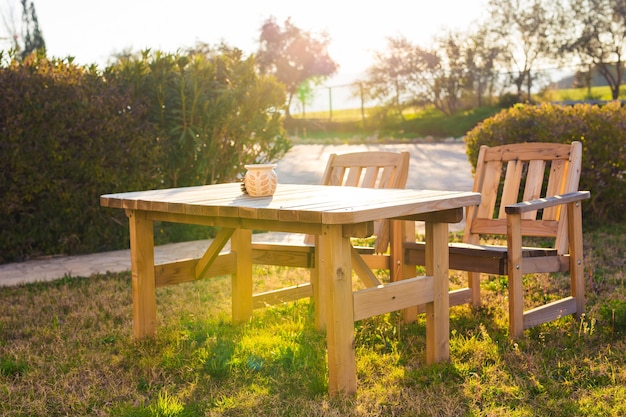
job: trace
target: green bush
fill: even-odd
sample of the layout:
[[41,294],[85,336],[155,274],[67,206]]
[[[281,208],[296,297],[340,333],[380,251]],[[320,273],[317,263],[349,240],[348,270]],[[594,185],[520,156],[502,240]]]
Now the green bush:
[[580,184],[579,189],[591,191],[591,200],[584,203],[585,214],[593,221],[626,221],[626,110],[617,102],[612,102],[603,106],[580,104],[572,106],[564,106],[547,104],[537,105],[517,105],[483,121],[466,135],[467,152],[471,163],[475,167],[479,151],[481,145],[493,146],[512,143],[531,142],[546,142],[569,143],[576,140],[581,141],[583,146],[583,159]]
[[110,226],[127,223],[124,212],[101,209],[99,195],[130,189],[152,188],[158,184],[156,132],[146,119],[147,106],[140,100],[132,99],[128,90],[112,80],[106,81],[95,69],[76,66],[68,60],[49,60],[42,56],[33,56],[21,62],[13,61],[0,70],[0,175],[0,263],[41,255],[95,251],[116,248],[128,241],[127,228]]
[[[148,104],[147,120],[158,130],[158,146],[163,157],[159,164],[160,188],[180,187],[230,182],[243,175],[245,164],[273,162],[281,158],[291,146],[284,132],[280,110],[285,102],[285,89],[272,78],[257,75],[253,58],[244,56],[239,49],[222,46],[216,49],[206,48],[175,54],[145,51],[139,56],[125,58],[107,69],[107,76],[127,85],[137,98],[144,98]],[[158,222],[156,226],[155,239],[157,244],[209,238],[214,229],[200,226]]]
[[272,162],[278,160],[289,150],[290,144],[283,130],[280,110],[285,104],[285,89],[272,78],[258,75],[252,57],[244,57],[240,50],[223,46],[217,49],[202,50],[173,54],[146,51],[141,56],[124,59],[107,70],[117,79],[133,88],[140,97],[145,97],[149,104],[148,120],[159,129],[159,144],[164,156],[160,169],[163,187],[176,187],[231,182],[243,173],[245,164]]
[[[245,164],[276,161],[291,147],[282,127],[280,110],[285,102],[284,88],[272,78],[257,75],[252,57],[244,58],[241,50],[224,47],[214,50],[198,50],[183,54],[145,53],[138,57],[126,58],[102,72],[95,67],[79,67],[70,60],[48,59],[43,55],[30,57],[22,62],[6,59],[0,53],[0,200],[0,263],[44,255],[93,252],[128,247],[128,224],[124,211],[100,208],[99,198],[101,194],[148,189],[187,186],[232,181],[242,174]],[[211,230],[171,224],[156,224],[157,243],[208,237]]]

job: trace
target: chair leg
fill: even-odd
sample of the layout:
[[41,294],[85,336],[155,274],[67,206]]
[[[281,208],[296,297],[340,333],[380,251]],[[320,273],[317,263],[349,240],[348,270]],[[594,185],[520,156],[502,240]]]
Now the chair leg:
[[320,258],[320,253],[319,236],[315,236],[315,266],[310,271],[310,280],[313,290],[313,300],[314,308],[315,326],[317,330],[322,331],[326,329],[326,302],[325,298],[321,296],[325,291],[320,287],[325,284],[320,278],[319,274]]
[[476,272],[468,272],[468,287],[470,288],[471,292],[472,306],[477,307],[481,306],[480,287],[480,273]]
[[522,336],[524,329],[524,315],[522,272],[522,248],[521,225],[521,215],[517,214],[509,214],[507,217],[507,243],[508,257],[507,261],[509,304],[509,324],[510,336],[514,338]]
[[570,268],[571,294],[576,300],[576,316],[579,320],[585,308],[585,294],[584,271],[583,252],[582,219],[582,210],[580,202],[569,203],[567,207],[569,248],[570,258]]

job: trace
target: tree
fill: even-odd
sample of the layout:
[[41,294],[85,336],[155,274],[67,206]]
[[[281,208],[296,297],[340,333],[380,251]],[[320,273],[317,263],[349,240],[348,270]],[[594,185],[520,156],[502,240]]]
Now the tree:
[[566,38],[562,50],[579,57],[581,69],[595,68],[604,78],[610,87],[613,100],[618,98],[623,75],[623,61],[626,50],[626,0],[571,0],[569,9],[564,7],[560,10],[564,15],[563,21],[569,21],[568,30],[564,32]]
[[297,99],[301,106],[303,116],[306,116],[306,105],[311,103],[314,99],[315,95],[313,88],[313,86],[317,84],[313,78],[301,83],[298,87],[296,95]]
[[8,37],[13,48],[22,60],[33,52],[40,50],[45,50],[45,43],[42,32],[39,26],[38,20],[33,2],[28,0],[20,0],[22,8],[22,13],[21,24],[17,23],[12,7],[2,12],[2,17],[6,32],[6,36]]
[[493,33],[484,26],[481,26],[476,32],[469,34],[466,47],[467,85],[468,90],[472,91],[477,106],[483,106],[485,96],[492,97],[498,80],[497,61],[498,57],[503,53],[502,45],[499,45],[496,39],[493,39]]
[[454,113],[458,108],[461,95],[467,81],[467,76],[465,50],[459,35],[451,33],[437,41],[436,47],[429,50],[413,44],[403,36],[388,38],[388,47],[383,51],[376,52],[374,56],[374,64],[366,69],[366,79],[358,82],[359,95],[363,89],[369,99],[378,100],[385,108],[390,110],[403,119],[403,112],[408,106],[431,104],[446,114]]
[[518,95],[521,100],[524,84],[526,87],[527,100],[531,100],[531,91],[534,81],[536,65],[552,56],[553,41],[554,17],[548,9],[544,0],[490,0],[489,5],[491,18],[489,22],[491,29],[503,43],[503,50],[502,61],[510,70],[511,82],[516,86]]
[[459,107],[462,94],[466,91],[470,81],[468,76],[467,55],[467,45],[463,42],[460,34],[451,32],[438,40],[435,50],[431,54],[437,58],[430,61],[435,65],[429,65],[430,72],[428,75],[432,82],[424,84],[431,86],[428,89],[430,93],[430,101],[434,104],[436,108],[447,114],[453,114]]
[[24,39],[23,48],[21,55],[23,59],[31,53],[38,50],[45,50],[45,42],[41,31],[39,27],[38,21],[33,3],[26,0],[21,0],[23,11],[23,35]]
[[366,78],[355,84],[359,87],[359,94],[363,94],[367,100],[376,100],[385,108],[390,110],[400,118],[404,118],[403,111],[408,107],[414,104],[424,103],[426,99],[426,94],[423,75],[428,71],[430,66],[436,65],[436,57],[421,48],[414,45],[403,36],[387,38],[387,48],[383,51],[375,51],[374,56],[374,63],[366,69]]
[[314,76],[319,80],[334,74],[337,70],[338,66],[329,55],[327,49],[330,40],[326,33],[316,36],[295,26],[290,19],[286,20],[282,29],[272,16],[265,21],[261,28],[261,32],[259,40],[260,45],[256,55],[256,62],[261,72],[267,74],[273,74],[277,80],[285,85],[287,94],[286,117],[290,117],[289,108],[293,98],[297,93],[300,85]]

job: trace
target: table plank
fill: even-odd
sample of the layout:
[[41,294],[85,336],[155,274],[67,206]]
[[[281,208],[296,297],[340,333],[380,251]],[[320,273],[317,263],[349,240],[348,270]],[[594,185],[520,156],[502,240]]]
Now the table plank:
[[240,183],[227,184],[102,195],[101,202],[102,206],[137,210],[198,216],[219,217],[327,224],[340,224],[359,223],[386,218],[396,218],[437,211],[459,208],[480,203],[480,197],[477,193],[469,192],[401,189],[375,189],[294,184],[278,184],[276,193],[269,197],[252,197],[242,192]]

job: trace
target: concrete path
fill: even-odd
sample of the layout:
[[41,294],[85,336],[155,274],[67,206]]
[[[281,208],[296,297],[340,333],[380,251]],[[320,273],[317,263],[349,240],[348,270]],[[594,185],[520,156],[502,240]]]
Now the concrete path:
[[[328,156],[332,153],[341,153],[361,151],[407,151],[411,152],[410,173],[406,188],[421,189],[469,191],[473,183],[470,164],[465,153],[465,145],[459,141],[440,143],[400,144],[326,145],[295,145],[283,159],[278,162],[277,171],[279,182],[288,183],[320,183]],[[97,273],[119,272],[131,269],[129,250],[118,251],[76,256],[51,257],[16,263],[0,265],[0,287],[38,281],[49,281],[68,276],[90,276]],[[155,248],[155,260],[156,264],[201,257],[208,246],[209,240],[163,245]],[[289,242],[299,240],[301,236],[282,233],[266,233],[253,236],[253,240]],[[463,223],[451,226],[451,230],[461,230]]]

